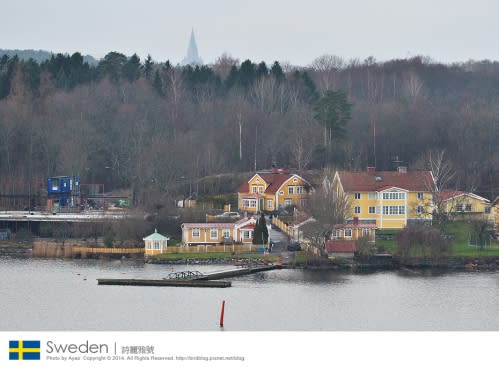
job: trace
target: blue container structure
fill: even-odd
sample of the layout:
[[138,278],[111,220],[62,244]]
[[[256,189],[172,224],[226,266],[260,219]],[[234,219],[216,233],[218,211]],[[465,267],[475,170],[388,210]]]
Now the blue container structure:
[[80,201],[80,180],[79,176],[59,176],[57,177],[49,177],[47,183],[48,197],[55,206],[62,207],[74,207],[79,205]]

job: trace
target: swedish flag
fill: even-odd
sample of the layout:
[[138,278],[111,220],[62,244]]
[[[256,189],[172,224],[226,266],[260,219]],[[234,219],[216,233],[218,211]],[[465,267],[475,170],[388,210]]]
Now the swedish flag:
[[21,340],[17,341],[9,341],[9,360],[40,360],[40,341],[24,341]]

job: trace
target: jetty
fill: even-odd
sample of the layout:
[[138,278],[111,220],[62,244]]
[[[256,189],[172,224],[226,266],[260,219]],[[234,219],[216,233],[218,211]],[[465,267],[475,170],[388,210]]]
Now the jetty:
[[147,286],[170,287],[199,287],[222,288],[231,287],[231,282],[229,281],[194,280],[173,279],[149,280],[145,279],[97,279],[99,285],[111,285],[134,286]]
[[194,277],[193,280],[199,280],[197,281],[206,280],[215,280],[233,277],[261,272],[282,268],[280,265],[265,265],[267,266],[250,267],[244,268],[240,268],[229,270],[211,273],[200,276]]

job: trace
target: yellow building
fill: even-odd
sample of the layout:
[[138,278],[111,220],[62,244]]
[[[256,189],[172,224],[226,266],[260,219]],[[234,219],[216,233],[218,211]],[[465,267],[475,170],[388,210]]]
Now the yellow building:
[[333,226],[331,237],[332,240],[348,240],[355,241],[363,237],[367,238],[368,241],[373,242],[375,241],[376,224],[367,224],[357,223],[354,219],[354,223],[348,224],[341,224]]
[[185,245],[206,245],[211,244],[213,245],[225,243],[229,244],[236,243],[248,244],[252,242],[256,220],[252,218],[244,218],[232,223],[183,223],[181,227],[182,229],[182,243]]
[[487,199],[472,193],[459,191],[446,190],[440,192],[440,198],[442,202],[442,208],[445,213],[452,214],[457,217],[464,217],[485,219],[491,223],[494,223],[494,215],[490,201]]
[[291,174],[285,169],[279,169],[273,168],[271,172],[263,172],[257,173],[246,182],[241,185],[238,191],[238,209],[242,212],[256,213],[260,211],[270,212],[293,205],[297,207],[301,207],[305,206],[308,195],[312,188],[309,182],[297,174]]
[[499,241],[499,196],[493,201],[493,205],[492,210],[494,214],[495,222],[495,231],[496,239],[498,239]]
[[165,252],[166,252],[168,245],[167,245],[169,238],[162,235],[158,233],[156,229],[154,233],[142,239],[144,240],[145,246],[145,254],[146,256],[159,254]]
[[377,171],[372,167],[368,167],[366,172],[355,172],[339,171],[335,173],[334,181],[339,191],[347,196],[350,207],[349,219],[357,218],[361,224],[375,224],[377,229],[400,229],[409,224],[431,221],[433,208],[432,193],[434,182],[433,177],[430,171],[407,171],[407,167],[399,167],[397,171]]

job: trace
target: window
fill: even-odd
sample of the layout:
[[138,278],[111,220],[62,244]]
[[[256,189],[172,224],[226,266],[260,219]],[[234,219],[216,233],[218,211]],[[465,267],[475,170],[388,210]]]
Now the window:
[[376,214],[376,207],[374,206],[369,206],[369,214]]
[[210,231],[210,239],[217,239],[218,237],[218,230],[215,228],[211,228]]
[[491,212],[491,207],[485,207],[484,213],[485,212],[486,214],[490,214]]
[[270,209],[274,208],[273,207],[273,200],[267,200],[267,207]]
[[458,212],[462,212],[463,210],[463,205],[461,204],[457,204],[456,207],[456,211]]
[[302,207],[306,207],[307,203],[307,199],[300,199],[300,204]]
[[294,194],[294,186],[289,186],[288,189],[288,194],[290,195]]
[[334,229],[332,234],[333,238],[334,239],[340,238],[339,237],[339,231],[338,229]]
[[198,228],[193,228],[192,231],[192,237],[195,238],[199,238],[200,236],[200,229]]
[[370,192],[368,195],[368,199],[372,200],[377,199],[377,193],[375,192]]
[[354,209],[354,213],[356,214],[360,214],[361,212],[361,208],[360,206],[356,206]]
[[383,199],[388,200],[402,200],[406,198],[406,194],[403,192],[387,192],[383,193]]
[[287,199],[285,200],[284,201],[284,207],[292,206],[293,204],[292,200],[288,199]]
[[296,186],[296,193],[299,194],[303,194],[304,192],[304,187],[302,186]]
[[284,195],[284,191],[280,191],[279,193],[280,195]]
[[154,241],[154,243],[153,248],[157,250],[161,249],[160,248],[160,242],[158,241]]
[[465,211],[470,212],[472,211],[472,205],[470,204],[466,204],[465,209]]
[[401,215],[405,214],[405,206],[383,206],[383,214],[386,215]]
[[419,192],[417,193],[417,197],[419,200],[423,200],[424,198],[424,194],[423,192]]
[[363,236],[369,236],[370,232],[370,229],[366,228],[365,227],[362,231]]
[[346,229],[345,230],[345,237],[352,237],[352,229],[348,228]]
[[223,229],[222,234],[223,234],[223,238],[230,238],[230,229]]
[[258,186],[258,191],[259,193],[263,193],[264,191],[264,187],[262,186]]
[[355,193],[354,195],[354,199],[361,199],[361,194],[359,193]]
[[417,206],[417,214],[423,214],[424,212],[424,207],[422,206]]
[[246,230],[245,230],[243,232],[243,237],[244,239],[248,239],[252,238],[252,231]]
[[257,193],[257,186],[253,185],[252,188],[252,193]]
[[257,204],[257,200],[256,200],[253,199],[249,201],[249,207],[252,208],[256,208]]

